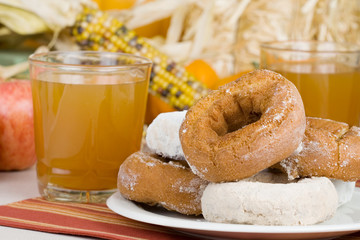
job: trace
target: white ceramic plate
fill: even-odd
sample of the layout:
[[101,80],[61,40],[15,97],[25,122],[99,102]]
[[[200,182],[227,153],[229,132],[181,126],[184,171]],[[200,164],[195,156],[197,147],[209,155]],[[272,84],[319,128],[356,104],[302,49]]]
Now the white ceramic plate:
[[149,207],[144,205],[140,205],[125,199],[117,192],[108,199],[107,204],[110,209],[122,216],[138,221],[162,226],[169,227],[188,234],[205,236],[216,239],[232,238],[257,239],[309,239],[330,238],[337,237],[355,232],[360,230],[360,189],[356,189],[352,199],[350,202],[340,207],[333,218],[323,223],[309,226],[270,226],[252,225],[228,224],[207,222],[201,217],[194,217],[182,215],[174,212],[167,211],[158,207]]

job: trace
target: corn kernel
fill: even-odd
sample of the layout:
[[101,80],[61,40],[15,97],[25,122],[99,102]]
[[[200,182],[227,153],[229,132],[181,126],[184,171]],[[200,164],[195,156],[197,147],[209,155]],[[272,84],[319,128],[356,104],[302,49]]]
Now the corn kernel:
[[98,10],[86,8],[83,13],[77,16],[75,26],[71,31],[80,46],[84,49],[97,50],[99,51],[106,50],[114,52],[120,51],[150,58],[155,63],[151,76],[149,87],[150,93],[160,97],[171,105],[177,109],[186,109],[190,106],[199,98],[207,93],[206,87],[185,70],[182,66],[173,61],[146,42],[143,38],[136,35],[135,31],[129,30],[119,21]]

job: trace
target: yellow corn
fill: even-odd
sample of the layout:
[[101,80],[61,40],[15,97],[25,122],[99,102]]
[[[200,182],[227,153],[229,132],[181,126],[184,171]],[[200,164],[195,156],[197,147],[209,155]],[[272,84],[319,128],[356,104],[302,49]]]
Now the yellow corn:
[[77,18],[77,20],[72,30],[72,34],[75,38],[78,45],[85,50],[120,52],[128,53],[150,58],[153,63],[152,71],[150,77],[149,92],[160,97],[176,109],[181,110],[187,109],[193,105],[197,100],[208,93],[208,89],[181,65],[172,60],[166,55],[160,52],[152,46],[143,38],[137,35],[134,31],[129,29],[122,23],[118,20],[99,10],[86,8]]

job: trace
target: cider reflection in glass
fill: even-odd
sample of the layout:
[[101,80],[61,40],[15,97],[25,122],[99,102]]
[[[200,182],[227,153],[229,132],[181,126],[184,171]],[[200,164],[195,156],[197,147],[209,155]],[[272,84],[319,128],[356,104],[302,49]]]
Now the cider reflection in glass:
[[360,47],[353,44],[345,43],[322,42],[310,41],[288,41],[284,42],[272,42],[261,44],[261,56],[260,67],[278,72],[295,84],[301,94],[304,104],[307,116],[325,118],[348,123],[348,124],[359,126],[360,120]]
[[35,137],[37,161],[37,174],[40,193],[47,199],[52,200],[84,202],[102,202],[115,191],[119,166],[130,154],[140,149],[143,127],[151,63],[149,59],[119,53],[81,52],[51,52],[44,54],[37,54],[30,57],[30,72],[32,84],[34,111]]

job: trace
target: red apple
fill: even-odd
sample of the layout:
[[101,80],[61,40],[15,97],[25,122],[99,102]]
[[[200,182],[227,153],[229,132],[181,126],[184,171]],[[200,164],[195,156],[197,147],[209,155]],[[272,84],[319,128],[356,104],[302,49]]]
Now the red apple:
[[15,80],[17,81],[4,82],[0,83],[0,170],[20,170],[25,169],[33,165],[36,161],[35,150],[33,111],[31,85],[30,81],[24,80]]

